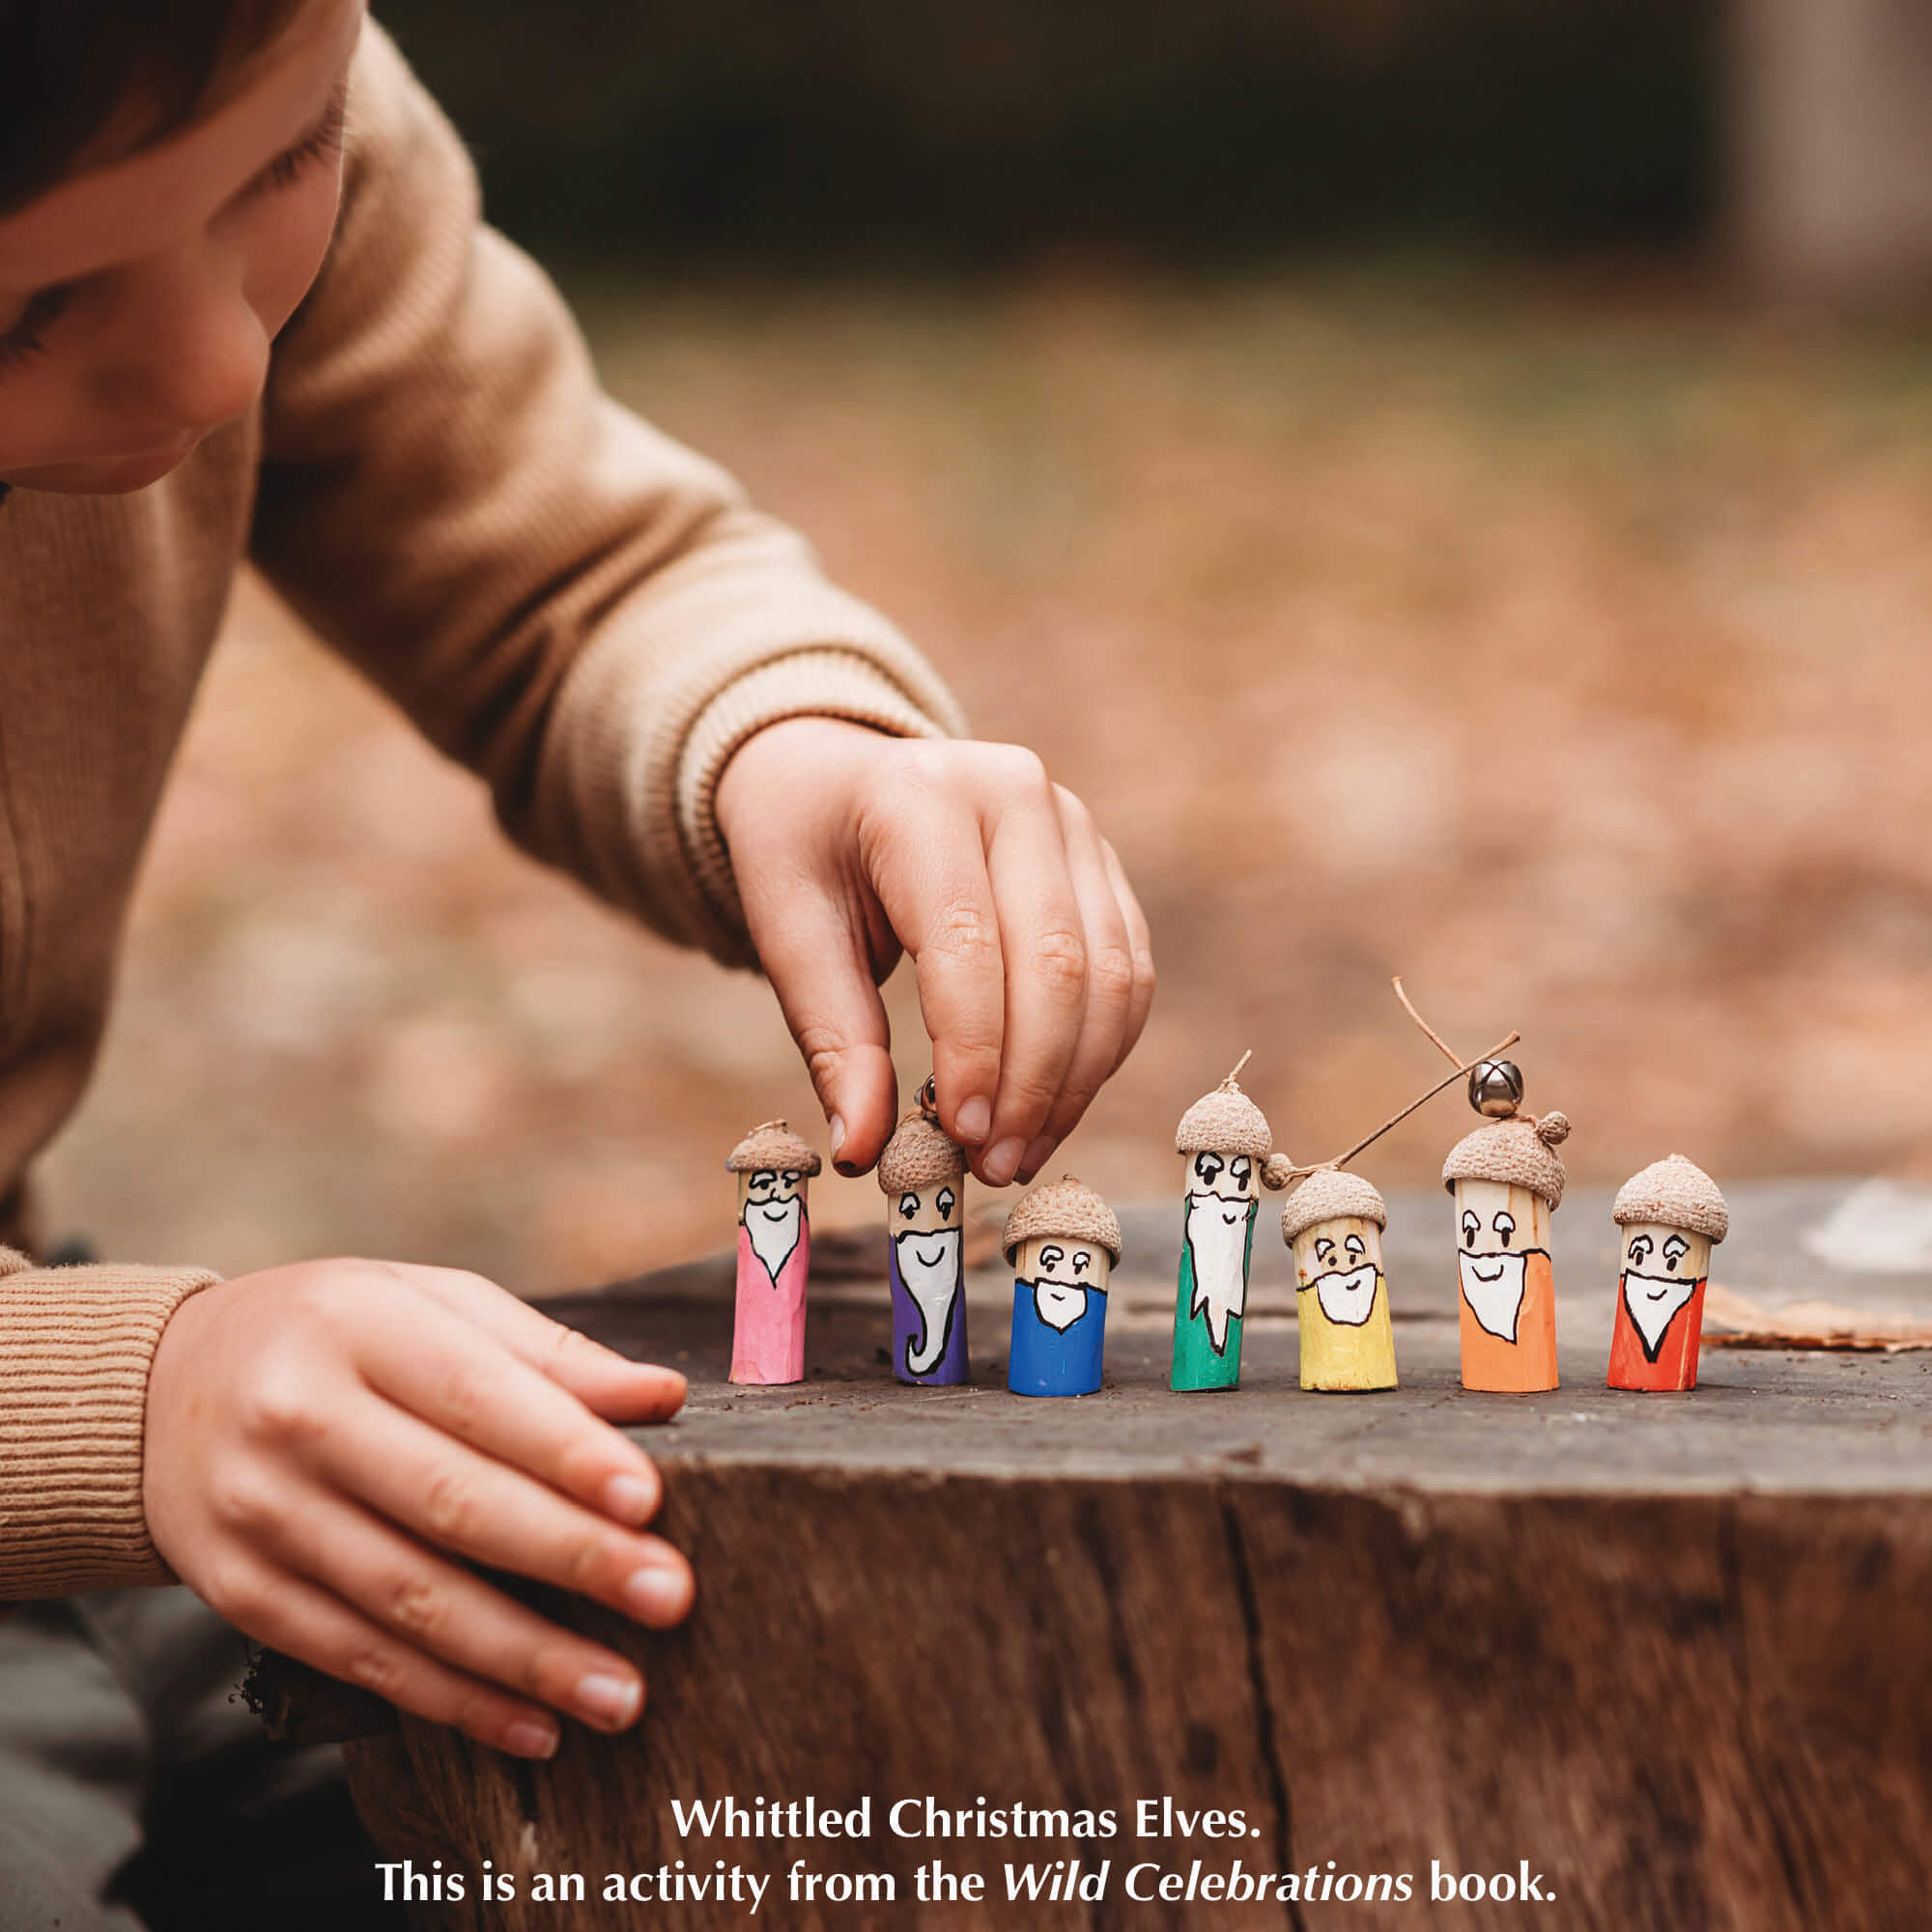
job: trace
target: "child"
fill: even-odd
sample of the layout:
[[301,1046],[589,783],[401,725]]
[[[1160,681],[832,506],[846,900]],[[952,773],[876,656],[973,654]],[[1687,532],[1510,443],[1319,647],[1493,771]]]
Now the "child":
[[[477,221],[473,179],[458,141],[355,0],[15,0],[0,16],[0,1174],[10,1240],[26,1243],[21,1175],[77,1100],[96,1052],[128,894],[167,767],[237,569],[251,557],[312,624],[487,781],[509,834],[670,936],[765,970],[812,1073],[841,1170],[869,1167],[895,1122],[895,1097],[877,981],[904,948],[915,959],[944,1122],[991,1183],[1033,1177],[1136,1038],[1153,988],[1145,923],[1118,864],[1082,807],[1022,751],[957,741],[958,713],[930,668],[882,618],[824,582],[800,539],[750,509],[727,477],[604,399],[554,291],[524,257]],[[106,1924],[99,1890],[131,1844],[140,1776],[99,1769],[35,1727],[10,1733],[11,1684],[98,1681],[104,1655],[153,1723],[205,1614],[180,1591],[49,1599],[179,1577],[241,1630],[504,1750],[543,1757],[558,1745],[557,1712],[613,1730],[637,1719],[644,1689],[628,1660],[553,1625],[483,1581],[469,1562],[549,1579],[664,1628],[686,1615],[694,1584],[682,1556],[645,1531],[660,1494],[652,1464],[616,1427],[672,1414],[683,1380],[576,1339],[486,1280],[437,1268],[351,1260],[304,1263],[224,1283],[196,1268],[43,1268],[0,1250],[0,1598],[35,1606],[0,1630],[0,1862],[42,1861],[0,1891],[70,1925]],[[108,1819],[64,1864],[49,1848],[95,1805]]]

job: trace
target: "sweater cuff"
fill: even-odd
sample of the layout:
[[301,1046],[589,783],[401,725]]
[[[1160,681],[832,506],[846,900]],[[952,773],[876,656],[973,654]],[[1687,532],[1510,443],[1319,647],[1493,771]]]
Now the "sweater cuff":
[[959,709],[931,667],[881,615],[812,575],[804,547],[788,532],[754,528],[749,536],[667,572],[650,596],[612,612],[575,663],[554,702],[529,843],[539,856],[567,866],[602,895],[638,913],[668,935],[732,965],[756,964],[712,810],[712,795],[726,759],[753,732],[786,716],[821,715],[849,719],[901,735],[949,736],[965,729]]
[[220,1278],[209,1269],[107,1265],[41,1268],[14,1250],[0,1248],[0,1601],[25,1601],[111,1586],[177,1581],[151,1541],[142,1503],[145,1406],[151,1361],[166,1323],[185,1298]]
[[750,945],[729,856],[716,820],[716,788],[730,758],[753,735],[769,725],[793,717],[826,717],[858,724],[895,737],[939,737],[947,731],[867,658],[839,648],[802,651],[756,667],[721,691],[694,723],[686,741],[676,780],[677,824],[697,884],[718,925],[731,935],[748,957]]

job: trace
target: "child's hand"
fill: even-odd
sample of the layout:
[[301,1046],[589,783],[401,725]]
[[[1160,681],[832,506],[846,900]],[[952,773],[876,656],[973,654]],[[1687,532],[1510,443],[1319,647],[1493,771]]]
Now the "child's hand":
[[676,1372],[631,1362],[549,1320],[482,1277],[433,1267],[337,1259],[282,1267],[211,1286],[183,1303],[164,1329],[152,1368],[146,1416],[145,1510],[156,1548],[186,1583],[247,1634],[507,1752],[546,1757],[559,1742],[550,1706],[608,1731],[626,1727],[641,1709],[643,1686],[632,1662],[515,1603],[455,1557],[535,1577],[600,1600],[657,1629],[686,1616],[695,1587],[686,1559],[663,1541],[637,1531],[657,1511],[662,1484],[650,1461],[611,1424],[665,1420],[682,1405],[686,1384]]
[[1034,1177],[1140,1036],[1153,992],[1154,975],[1146,922],[1117,858],[1077,798],[1051,782],[1036,755],[1011,746],[897,739],[839,721],[799,718],[758,731],[729,760],[718,787],[716,809],[755,948],[810,1068],[831,1126],[834,1160],[845,1172],[870,1166],[895,1124],[895,1090],[878,984],[904,950],[913,956],[932,1055],[942,1125],[972,1153],[973,1172],[993,1185]]

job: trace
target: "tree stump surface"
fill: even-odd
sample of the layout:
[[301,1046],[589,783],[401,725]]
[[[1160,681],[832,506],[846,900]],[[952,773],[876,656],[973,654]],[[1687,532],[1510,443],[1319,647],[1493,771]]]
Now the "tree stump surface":
[[[1426,1922],[1682,1931],[1923,1927],[1932,1907],[1932,1356],[1706,1350],[1696,1391],[1646,1396],[1605,1387],[1617,1249],[1605,1195],[1573,1194],[1554,1224],[1562,1388],[1545,1395],[1471,1395],[1458,1386],[1452,1225],[1443,1195],[1393,1196],[1386,1254],[1402,1388],[1353,1396],[1300,1391],[1288,1255],[1263,1216],[1238,1391],[1177,1395],[1167,1389],[1179,1207],[1130,1210],[1109,1315],[1107,1387],[1081,1401],[1026,1401],[1003,1386],[1011,1279],[994,1264],[969,1277],[973,1382],[959,1389],[907,1389],[890,1379],[885,1277],[813,1281],[806,1384],[756,1390],[727,1384],[732,1264],[727,1256],[545,1306],[606,1342],[686,1371],[692,1397],[676,1424],[639,1434],[665,1473],[664,1527],[698,1570],[699,1606],[683,1630],[657,1637],[594,1605],[529,1587],[530,1600],[639,1659],[650,1688],[642,1724],[616,1740],[570,1726],[555,1761],[525,1766],[419,1721],[348,1747],[358,1802],[389,1855],[469,1874],[469,1900],[426,1914],[434,1926],[494,1928],[741,1923],[748,1902],[599,1903],[606,1876],[738,1868],[771,1878],[757,1920],[810,1927],[906,1923],[1373,1926]],[[1932,1273],[1849,1273],[1818,1236],[1847,1187],[1823,1182],[1733,1188],[1734,1229],[1712,1278],[1753,1296],[1932,1311]],[[669,1803],[729,1798],[871,1809],[859,1838],[679,1835]],[[943,1807],[1114,1812],[1113,1836],[895,1835],[895,1802]],[[1432,1860],[1457,1875],[1538,1875],[1550,1903],[1431,1904]],[[1077,1858],[1100,1898],[1008,1903],[1006,1869]],[[1236,1859],[1243,1872],[1314,1872],[1316,1897],[1235,1905],[1201,1892]],[[1239,1837],[1136,1832],[1142,1800],[1242,1815]],[[882,1874],[895,1903],[791,1898],[793,1861],[814,1874]],[[986,1879],[980,1903],[920,1904],[915,1873],[933,1859]],[[1410,1903],[1323,1900],[1323,1878],[1408,1875]],[[1126,1895],[1132,1868],[1190,1877],[1194,1895],[1142,1904]],[[585,1904],[528,1903],[538,1872],[582,1874]],[[483,1861],[519,1877],[518,1902],[476,1902]]]

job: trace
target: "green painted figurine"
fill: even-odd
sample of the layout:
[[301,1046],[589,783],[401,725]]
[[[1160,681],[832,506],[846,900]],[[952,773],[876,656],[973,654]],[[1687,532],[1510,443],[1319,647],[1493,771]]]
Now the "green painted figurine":
[[1186,1163],[1182,1243],[1179,1263],[1171,1385],[1177,1392],[1233,1388],[1238,1384],[1242,1321],[1261,1189],[1284,1187],[1294,1170],[1286,1156],[1274,1153],[1269,1124],[1259,1107],[1243,1094],[1236,1079],[1248,1058],[1247,1054],[1220,1086],[1186,1110],[1177,1130],[1176,1145]]

